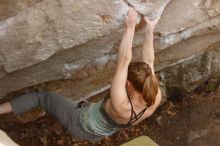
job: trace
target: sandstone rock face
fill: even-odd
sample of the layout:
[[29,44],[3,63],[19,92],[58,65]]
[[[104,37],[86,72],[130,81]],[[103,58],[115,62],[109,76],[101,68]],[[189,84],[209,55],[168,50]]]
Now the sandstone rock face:
[[[87,98],[100,92],[107,90],[116,65],[117,55],[117,49],[119,45],[124,27],[124,18],[130,5],[138,11],[141,18],[145,15],[152,19],[162,15],[155,34],[155,48],[156,56],[155,65],[158,75],[161,79],[161,84],[165,85],[169,91],[176,89],[183,91],[191,91],[207,80],[211,79],[218,80],[220,69],[218,62],[220,49],[220,0],[193,0],[189,1],[173,0],[156,1],[152,0],[84,0],[80,1],[76,0],[31,0],[33,1],[21,0],[17,1],[9,0],[0,2],[0,7],[5,8],[0,10],[0,41],[1,45],[0,50],[0,96],[4,96],[14,91],[20,90],[28,87],[39,86],[45,89],[56,92],[77,100],[81,98]],[[133,47],[134,53],[134,61],[141,57],[141,47],[143,42],[144,30],[141,20],[136,33]]]
[[2,21],[12,16],[14,16],[20,12],[34,5],[44,0],[1,0],[0,7],[0,20]]

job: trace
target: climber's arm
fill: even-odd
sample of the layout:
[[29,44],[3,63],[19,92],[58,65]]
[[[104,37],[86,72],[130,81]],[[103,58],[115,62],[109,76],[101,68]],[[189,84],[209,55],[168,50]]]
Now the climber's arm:
[[126,88],[125,89],[126,85],[127,77],[128,67],[130,63],[132,56],[132,45],[134,34],[136,22],[137,13],[134,9],[130,8],[128,14],[128,16],[126,16],[126,26],[127,26],[122,39],[119,49],[118,54],[118,59],[116,71],[113,77],[111,89],[111,96],[110,101],[115,110],[119,109],[126,101],[127,97]]
[[156,25],[160,18],[158,18],[152,21],[148,21],[150,20],[146,17],[144,18],[147,24],[146,27],[145,39],[144,40],[142,55],[143,57],[143,61],[149,64],[152,70],[153,75],[154,73],[154,55],[153,38],[153,33]]
[[154,72],[154,66],[153,68],[154,64],[154,54],[153,39],[153,33],[149,33],[145,34],[145,37],[143,47],[143,52],[142,50],[143,56],[142,54],[143,58],[143,61],[147,63],[151,67],[153,74]]

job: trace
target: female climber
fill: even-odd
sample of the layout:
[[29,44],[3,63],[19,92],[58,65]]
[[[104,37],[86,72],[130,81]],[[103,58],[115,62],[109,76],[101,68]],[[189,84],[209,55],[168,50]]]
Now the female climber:
[[119,49],[117,67],[112,82],[109,98],[105,98],[96,103],[92,103],[86,106],[79,107],[76,103],[60,95],[43,91],[30,93],[20,96],[0,105],[0,114],[8,113],[12,112],[16,115],[20,115],[35,107],[40,106],[53,116],[75,137],[84,140],[94,142],[99,140],[106,136],[108,136],[123,128],[127,128],[137,124],[146,118],[152,115],[158,106],[161,100],[161,92],[159,88],[159,84],[157,78],[155,77],[153,64],[154,64],[153,32],[159,19],[158,18],[150,22],[147,17],[144,18],[147,24],[146,27],[145,37],[143,47],[142,56],[143,58],[141,62],[135,62],[131,63],[132,53],[132,45],[136,23],[137,13],[133,8],[129,8],[127,17],[125,15],[125,21],[126,27]]

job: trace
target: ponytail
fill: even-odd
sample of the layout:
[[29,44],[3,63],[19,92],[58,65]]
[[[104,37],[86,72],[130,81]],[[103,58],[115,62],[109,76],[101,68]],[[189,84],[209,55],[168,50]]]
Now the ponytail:
[[152,74],[148,75],[147,75],[145,80],[144,83],[143,88],[143,92],[142,90],[144,100],[147,102],[147,106],[149,107],[153,105],[155,102],[158,91],[158,86],[159,86],[157,78]]
[[127,78],[132,84],[134,88],[138,91],[143,94],[143,98],[146,102],[148,107],[153,105],[155,102],[157,93],[158,93],[159,84],[157,79],[152,73],[152,71],[150,67],[147,63],[143,62],[133,62],[132,64],[131,62],[128,68],[128,78]]

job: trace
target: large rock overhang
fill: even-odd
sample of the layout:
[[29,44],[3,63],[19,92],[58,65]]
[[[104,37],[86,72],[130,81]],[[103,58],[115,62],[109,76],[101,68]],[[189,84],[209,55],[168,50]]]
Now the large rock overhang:
[[[92,0],[78,1],[69,0],[61,1],[45,0],[29,7],[23,11],[0,22],[0,41],[1,45],[0,54],[0,96],[4,96],[14,91],[21,90],[25,88],[44,85],[45,89],[60,93],[75,100],[82,98],[87,98],[100,92],[107,90],[110,86],[110,82],[116,66],[117,56],[117,51],[121,38],[124,27],[124,17],[127,13],[128,3],[134,7],[142,16],[147,15],[153,18],[159,16],[164,11],[161,19],[156,29],[155,38],[155,50],[156,54],[155,67],[162,84],[166,84],[169,88],[177,86],[185,91],[190,91],[204,81],[212,77],[218,78],[219,69],[217,61],[219,60],[218,55],[220,38],[219,27],[220,20],[219,13],[219,2],[213,1],[193,0],[189,2],[179,0],[173,1],[154,2],[153,0],[143,1],[130,0],[126,1],[118,0],[108,0],[102,1]],[[141,57],[141,46],[143,42],[143,27],[140,26],[136,33],[133,47],[134,53],[134,61]]]

